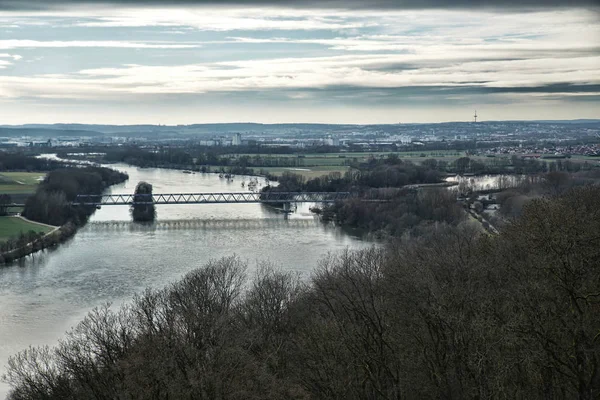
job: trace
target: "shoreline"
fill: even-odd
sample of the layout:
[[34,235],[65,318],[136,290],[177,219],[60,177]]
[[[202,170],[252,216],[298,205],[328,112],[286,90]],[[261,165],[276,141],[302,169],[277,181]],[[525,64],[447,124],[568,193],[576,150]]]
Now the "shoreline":
[[[76,234],[78,230],[86,225],[95,211],[95,208],[92,213],[88,215],[83,223],[77,224],[70,220],[66,221],[63,225],[57,226],[51,225],[36,221],[31,220],[19,214],[11,217],[18,218],[28,223],[34,224],[52,229],[52,230],[21,246],[5,252],[0,252],[0,266],[5,266],[41,251],[50,248],[56,247],[60,244],[65,242]],[[114,185],[114,184],[104,188],[103,192]]]
[[[0,265],[9,265],[28,256],[47,249],[56,247],[71,237],[77,232],[77,228],[71,223],[67,223],[54,229],[33,241],[28,243],[21,247],[0,254]],[[45,226],[51,226],[48,225],[31,221],[32,223],[36,223]]]

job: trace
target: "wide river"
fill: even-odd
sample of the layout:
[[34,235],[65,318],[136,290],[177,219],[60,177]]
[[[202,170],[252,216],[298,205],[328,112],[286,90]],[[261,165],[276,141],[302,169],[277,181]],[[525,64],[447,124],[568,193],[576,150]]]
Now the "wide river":
[[[157,205],[158,222],[154,226],[146,227],[131,223],[127,206],[105,206],[94,214],[89,223],[68,242],[51,251],[29,257],[18,265],[0,267],[0,376],[4,372],[8,357],[31,345],[52,345],[94,307],[107,302],[119,305],[147,287],[158,288],[177,280],[189,271],[201,266],[209,260],[235,254],[250,262],[250,274],[258,261],[268,261],[287,271],[295,271],[307,278],[323,256],[330,252],[368,247],[373,244],[345,234],[338,228],[321,224],[310,213],[305,203],[286,219],[283,214],[261,204],[220,204],[216,205]],[[246,191],[241,185],[242,180],[248,183],[251,177],[236,176],[230,183],[214,174],[185,174],[177,170],[142,169],[123,164],[111,166],[129,174],[129,181],[111,188],[111,193],[132,193],[137,182],[142,180],[152,183],[155,193],[237,192]],[[0,381],[0,400],[6,397],[9,387]]]

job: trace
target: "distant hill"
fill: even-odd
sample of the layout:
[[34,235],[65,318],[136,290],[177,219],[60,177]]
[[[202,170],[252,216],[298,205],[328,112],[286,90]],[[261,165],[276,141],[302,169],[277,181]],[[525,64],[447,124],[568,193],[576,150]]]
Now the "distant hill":
[[[473,122],[465,121],[458,122],[395,124],[381,124],[365,125],[343,124],[299,123],[266,124],[249,122],[229,123],[216,123],[181,125],[149,125],[145,124],[135,125],[73,124],[28,124],[16,126],[0,126],[0,137],[20,137],[24,136],[39,137],[87,137],[110,136],[138,137],[153,138],[184,138],[190,136],[199,137],[221,135],[230,135],[234,133],[272,135],[279,135],[289,133],[302,135],[319,134],[340,134],[358,132],[371,132],[376,131],[394,134],[400,134],[413,127],[423,129],[469,128],[474,126]],[[596,125],[600,124],[600,119],[578,119],[572,120],[506,121],[484,121],[476,123],[480,128],[496,124],[523,125],[533,124]]]
[[41,137],[65,136],[82,137],[86,136],[89,137],[105,136],[100,132],[88,130],[68,130],[39,127],[24,127],[0,127],[0,137],[24,137],[22,136]]

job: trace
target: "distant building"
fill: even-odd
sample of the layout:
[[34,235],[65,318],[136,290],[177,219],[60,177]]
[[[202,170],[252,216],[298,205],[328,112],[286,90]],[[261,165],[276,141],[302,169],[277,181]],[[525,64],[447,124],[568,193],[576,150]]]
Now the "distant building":
[[339,138],[329,138],[324,142],[328,145],[333,146],[339,146],[340,144]]
[[242,140],[241,135],[240,133],[236,133],[233,137],[232,141],[232,145],[235,146],[241,146],[242,144]]
[[52,147],[52,144],[50,138],[48,141],[44,142],[31,142],[29,143],[29,147]]
[[411,137],[407,135],[402,135],[398,137],[400,144],[410,144],[412,141],[412,137]]

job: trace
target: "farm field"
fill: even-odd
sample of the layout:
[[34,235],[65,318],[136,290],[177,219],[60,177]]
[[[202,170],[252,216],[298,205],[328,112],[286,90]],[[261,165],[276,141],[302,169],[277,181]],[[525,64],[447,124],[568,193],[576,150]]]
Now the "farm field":
[[[270,159],[274,160],[279,159],[296,159],[294,163],[296,168],[307,168],[312,169],[318,167],[346,167],[348,163],[355,162],[363,162],[372,157],[377,158],[383,158],[387,157],[391,154],[396,154],[400,159],[418,163],[426,159],[433,158],[450,162],[466,155],[464,151],[445,150],[439,150],[440,151],[408,152],[385,152],[327,153],[303,154],[264,154],[258,155],[266,164],[264,168],[281,168],[279,167],[269,167],[268,164]],[[239,155],[231,155],[232,158],[238,158],[242,156],[257,157],[257,155],[245,154]]]
[[581,162],[579,163],[587,162],[591,164],[595,164],[600,165],[600,157],[596,157],[580,155],[573,155],[569,160],[575,162]]
[[18,237],[21,232],[27,232],[32,230],[36,232],[41,232],[46,233],[52,230],[53,228],[35,223],[31,223],[24,220],[18,217],[7,217],[0,217],[0,242],[4,241],[12,237]]
[[39,183],[41,178],[45,177],[45,173],[36,172],[32,173],[28,172],[2,172],[0,175],[0,194],[29,194],[34,192],[36,187]]
[[16,182],[20,182],[24,184],[31,185],[36,185],[45,177],[46,173],[41,172],[0,172],[0,177],[4,177],[12,180]]
[[343,174],[350,168],[346,166],[321,166],[319,167],[273,167],[253,168],[257,171],[261,170],[269,172],[269,173],[277,176],[281,176],[284,172],[288,172],[305,177],[307,179],[318,177],[334,172],[338,172]]

